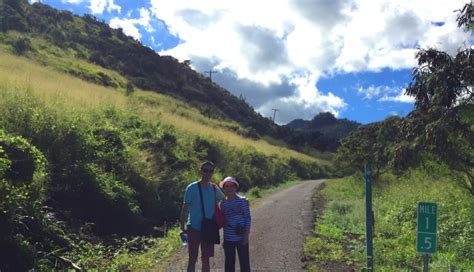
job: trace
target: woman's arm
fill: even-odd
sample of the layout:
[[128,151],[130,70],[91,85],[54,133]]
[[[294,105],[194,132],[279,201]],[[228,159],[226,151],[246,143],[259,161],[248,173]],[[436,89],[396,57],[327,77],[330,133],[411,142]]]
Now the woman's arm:
[[247,199],[243,199],[244,214],[246,226],[245,227],[245,231],[243,239],[243,245],[248,244],[249,240],[249,236],[251,225],[251,217],[250,213],[249,202]]
[[251,217],[249,205],[249,201],[246,199],[245,198],[243,202],[244,204],[244,214],[246,225],[246,231],[249,232],[250,232],[251,224]]

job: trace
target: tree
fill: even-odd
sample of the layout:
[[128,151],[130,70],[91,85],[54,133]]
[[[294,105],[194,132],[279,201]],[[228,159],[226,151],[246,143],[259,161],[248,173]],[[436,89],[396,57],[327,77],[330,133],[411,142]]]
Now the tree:
[[[474,102],[473,98],[474,76],[474,48],[468,48],[459,51],[454,57],[432,48],[425,50],[421,50],[417,53],[418,67],[413,69],[413,79],[405,93],[415,97],[415,109],[404,121],[401,127],[406,142],[413,142],[414,151],[421,151],[433,155],[440,162],[446,164],[465,175],[466,181],[463,185],[474,195]],[[468,31],[473,28],[472,19],[473,9],[472,4],[466,4],[458,17],[458,26]],[[397,150],[403,150],[402,141],[397,146]],[[399,160],[406,160],[402,156]]]
[[[362,126],[341,141],[341,145],[337,152],[336,161],[343,169],[359,170],[367,161],[371,161],[376,172],[389,167],[393,170],[404,170],[410,167],[415,166],[426,158],[435,160],[464,175],[465,179],[461,184],[474,195],[474,105],[473,97],[474,75],[474,49],[468,48],[460,50],[455,56],[431,48],[420,50],[417,54],[418,66],[413,69],[413,78],[407,89],[406,94],[415,97],[415,109],[405,119],[391,118],[379,123]],[[466,30],[472,29],[472,17],[473,11],[472,4],[468,4],[462,9],[458,19],[458,25]]]
[[448,54],[434,49],[420,50],[416,55],[419,67],[413,68],[413,79],[406,91],[406,94],[415,97],[415,105],[418,110],[425,111],[429,110],[434,112],[434,110],[444,112],[454,107],[460,103],[472,103],[473,93],[472,87],[474,82],[474,49],[468,48],[460,52],[453,58]]
[[369,162],[371,163],[375,174],[376,179],[382,171],[392,166],[393,153],[395,152],[394,145],[400,138],[400,134],[399,127],[402,122],[401,118],[397,116],[392,116],[383,121],[361,126],[349,135],[341,140],[341,144],[337,151],[336,158],[336,163],[342,171],[355,171],[363,169],[364,165]]
[[[462,103],[472,104],[473,100],[474,72],[474,48],[467,48],[458,52],[454,58],[445,52],[431,48],[426,50],[420,50],[416,56],[418,60],[418,67],[413,69],[413,79],[406,91],[407,95],[414,96],[416,109],[423,111],[430,110],[431,112],[439,110],[441,114]],[[458,26],[466,31],[470,31],[473,27],[473,8],[472,3],[464,6],[457,18]]]
[[28,29],[24,14],[23,7],[21,6],[25,5],[24,1],[13,0],[9,0],[4,2],[5,3],[0,2],[0,31],[5,32],[9,30],[16,30],[22,32]]
[[[337,151],[335,162],[338,168],[343,172],[353,172],[362,169],[366,162],[373,161],[373,157],[375,152],[375,145],[377,130],[377,124],[370,124],[368,125],[361,126],[341,140],[341,144]],[[377,168],[375,172],[379,172]]]
[[471,1],[471,3],[469,4],[464,4],[466,5],[462,8],[464,9],[458,10],[459,14],[457,18],[458,26],[458,27],[463,28],[464,28],[465,31],[469,31],[470,29],[474,29],[474,19],[473,21],[474,15],[474,9]]

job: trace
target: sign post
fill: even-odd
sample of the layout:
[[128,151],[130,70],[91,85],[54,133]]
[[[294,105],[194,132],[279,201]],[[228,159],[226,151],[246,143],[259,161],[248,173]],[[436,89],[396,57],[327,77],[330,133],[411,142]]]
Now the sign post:
[[437,242],[437,203],[422,202],[418,202],[417,209],[417,230],[416,249],[418,253],[424,253],[424,264],[423,271],[428,271],[429,258],[429,254],[433,254],[436,252]]
[[366,235],[367,257],[367,271],[372,272],[373,270],[373,230],[374,222],[372,206],[372,192],[371,177],[372,173],[371,172],[371,168],[369,162],[365,166],[365,186],[366,208]]

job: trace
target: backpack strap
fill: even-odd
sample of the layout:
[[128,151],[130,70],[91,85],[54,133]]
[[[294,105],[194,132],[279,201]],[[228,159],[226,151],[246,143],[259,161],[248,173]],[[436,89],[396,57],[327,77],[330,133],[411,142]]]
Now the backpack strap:
[[217,201],[216,185],[213,183],[212,183],[214,192],[215,200],[216,203]]
[[200,182],[198,182],[198,185],[197,183],[199,189],[200,199],[202,212],[203,214],[203,218],[206,218],[205,213],[204,205],[203,200],[203,198],[201,186]]

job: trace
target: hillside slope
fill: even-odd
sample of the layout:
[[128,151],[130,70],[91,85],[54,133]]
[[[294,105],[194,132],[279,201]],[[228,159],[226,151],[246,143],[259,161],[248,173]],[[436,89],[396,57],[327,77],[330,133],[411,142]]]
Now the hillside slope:
[[[118,72],[124,76],[131,84],[145,90],[168,94],[191,104],[207,116],[215,118],[223,118],[236,121],[246,127],[253,127],[259,134],[268,135],[275,130],[275,126],[270,120],[259,115],[244,100],[240,99],[213,83],[208,79],[191,69],[187,62],[181,63],[170,56],[161,56],[149,48],[144,46],[131,37],[125,35],[121,29],[112,29],[105,23],[90,15],[82,17],[75,15],[68,11],[60,11],[40,3],[28,4],[27,0],[10,1],[0,0],[0,19],[2,32],[17,31],[29,38],[41,38],[68,52],[76,58],[84,60]],[[94,81],[105,86],[120,87],[126,88],[124,83],[115,82],[106,76]],[[25,51],[39,51],[38,48],[30,48],[26,46]],[[82,76],[71,68],[70,73],[75,75]],[[15,46],[16,40],[6,40]]]
[[[90,15],[80,17],[68,11],[60,11],[38,2],[31,5],[25,0],[0,0],[0,42],[12,49],[17,54],[27,56],[49,66],[77,77],[108,87],[119,88],[130,94],[136,88],[169,95],[187,103],[207,117],[218,120],[234,121],[240,125],[239,134],[254,139],[269,137],[275,138],[298,150],[313,154],[315,149],[322,151],[334,151],[338,138],[329,144],[328,139],[333,139],[333,134],[315,133],[304,131],[296,131],[286,126],[280,126],[256,112],[244,99],[235,96],[225,89],[217,85],[192,69],[189,61],[180,62],[170,56],[162,56],[130,37],[125,35],[121,29],[112,29],[105,23]],[[91,62],[114,73],[104,72],[99,69],[89,67]]]
[[[109,254],[122,252],[130,235],[162,235],[160,228],[165,222],[175,222],[178,216],[183,190],[190,181],[197,179],[197,167],[202,160],[216,161],[215,181],[231,174],[240,178],[243,190],[274,185],[289,180],[325,177],[330,174],[330,163],[278,146],[274,146],[263,140],[252,140],[235,133],[241,129],[240,124],[210,119],[188,105],[170,97],[136,89],[132,96],[125,96],[123,90],[94,84],[40,65],[27,58],[12,55],[0,47],[0,159],[0,206],[3,212],[0,216],[0,226],[4,239],[0,241],[0,269],[5,271],[38,268],[49,271],[63,257],[83,264],[87,268],[108,267],[117,260],[111,259]],[[87,63],[70,62],[76,65],[111,75],[119,82],[122,78],[110,71]],[[95,257],[91,260],[88,254],[92,249]],[[106,247],[107,253],[97,250]],[[61,58],[57,61],[70,61]]]

